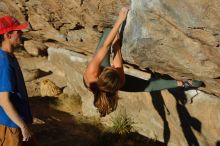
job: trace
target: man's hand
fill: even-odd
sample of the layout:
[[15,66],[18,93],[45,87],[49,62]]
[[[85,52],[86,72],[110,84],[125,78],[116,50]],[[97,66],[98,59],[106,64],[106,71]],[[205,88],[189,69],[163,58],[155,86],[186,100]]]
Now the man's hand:
[[10,100],[9,97],[9,92],[0,92],[0,105],[4,110],[9,117],[14,123],[20,127],[22,133],[23,139],[23,141],[28,141],[31,137],[32,133],[31,132],[26,124],[17,112]]
[[25,124],[24,126],[20,128],[22,133],[22,140],[24,141],[28,141],[32,138],[31,137],[33,134],[27,125]]

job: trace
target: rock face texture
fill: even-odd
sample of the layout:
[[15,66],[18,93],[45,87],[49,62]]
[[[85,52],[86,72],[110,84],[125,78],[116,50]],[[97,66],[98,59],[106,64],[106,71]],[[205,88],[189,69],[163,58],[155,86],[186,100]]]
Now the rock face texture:
[[7,14],[14,16],[21,21],[28,20],[30,23],[32,30],[28,33],[26,37],[37,41],[41,41],[50,46],[54,45],[69,46],[69,48],[74,47],[75,50],[87,51],[91,51],[95,46],[101,31],[102,31],[103,27],[112,26],[119,10],[123,5],[128,4],[127,0],[117,0],[119,1],[111,0],[107,1],[95,0],[84,1],[84,0],[27,0],[0,0],[0,16]]
[[151,1],[153,0],[141,0],[137,1],[133,0],[131,3],[131,10],[129,13],[124,33],[123,48],[123,58],[128,62],[139,66],[142,68],[149,68],[157,72],[168,74],[177,79],[182,78],[180,77],[199,79],[204,81],[206,85],[206,89],[215,94],[220,95],[220,82],[219,78],[220,72],[220,62],[218,58],[220,57],[220,14],[220,9],[219,11],[220,2],[216,0],[189,0],[177,1],[169,0],[165,1],[159,0]]
[[[126,73],[133,75],[136,81],[140,81],[140,79],[149,79],[150,75],[143,74],[146,69],[169,75],[176,79],[190,78],[203,80],[206,84],[206,88],[201,88],[202,91],[191,90],[186,92],[180,89],[151,93],[124,91],[119,92],[120,99],[117,110],[101,120],[105,125],[111,125],[111,118],[123,109],[134,122],[134,129],[143,135],[161,141],[170,146],[183,146],[187,145],[192,146],[213,146],[219,144],[220,130],[219,119],[220,121],[220,112],[219,108],[220,102],[220,63],[219,59],[220,55],[220,2],[216,0],[183,0],[179,1],[169,0],[165,1],[159,0],[60,0],[0,0],[0,16],[7,15],[5,14],[14,16],[22,22],[26,20],[30,22],[32,30],[24,34],[26,51],[37,59],[41,56],[47,55],[43,52],[47,49],[49,60],[53,66],[47,66],[48,71],[56,72],[66,80],[66,88],[62,91],[70,95],[77,94],[81,96],[82,100],[82,111],[85,116],[99,116],[96,109],[93,105],[93,94],[86,89],[83,84],[82,75],[88,62],[91,58],[99,37],[104,27],[112,26],[117,16],[119,9],[130,2],[131,8],[128,15],[124,32],[122,52],[126,63],[133,64],[142,71],[131,68],[125,68]],[[36,78],[35,73],[27,70],[26,75],[27,81]],[[26,68],[30,69],[35,65],[34,63]]]

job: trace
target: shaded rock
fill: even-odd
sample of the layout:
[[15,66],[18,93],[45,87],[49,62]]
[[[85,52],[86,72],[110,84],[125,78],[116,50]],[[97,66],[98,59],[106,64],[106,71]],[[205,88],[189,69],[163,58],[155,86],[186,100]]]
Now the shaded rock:
[[31,97],[37,97],[41,96],[40,91],[40,87],[39,82],[38,82],[36,80],[29,82],[25,82],[26,88],[27,88],[28,96]]
[[24,78],[25,81],[31,81],[43,76],[50,74],[48,71],[48,73],[43,71],[39,69],[31,69],[33,70],[26,69],[22,69],[22,71]]
[[34,56],[43,56],[47,55],[47,50],[46,52],[47,47],[41,42],[39,42],[32,40],[28,40],[30,41],[25,41],[24,43],[24,47],[26,51],[30,54]]
[[206,94],[202,92],[193,90],[185,92],[182,90],[173,90],[168,92],[166,90],[161,92],[147,93],[138,93],[120,92],[119,96],[120,96],[119,104],[117,110],[109,115],[101,119],[102,123],[108,126],[112,127],[112,120],[116,115],[122,111],[126,111],[129,118],[131,118],[134,123],[133,126],[136,131],[145,136],[150,138],[155,139],[171,146],[181,145],[203,145],[205,146],[214,145],[219,136],[219,124],[218,120],[220,117],[220,112],[218,107],[220,103],[220,101],[217,97]]
[[41,96],[56,96],[62,93],[61,89],[57,86],[56,85],[55,83],[48,79],[41,81],[40,84],[40,90]]
[[46,122],[38,118],[34,117],[33,120],[33,124],[40,125],[46,124],[44,123]]

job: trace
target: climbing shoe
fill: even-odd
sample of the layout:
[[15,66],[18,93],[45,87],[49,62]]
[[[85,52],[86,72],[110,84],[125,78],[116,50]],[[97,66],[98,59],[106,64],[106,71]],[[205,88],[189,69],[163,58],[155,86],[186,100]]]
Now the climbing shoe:
[[[191,88],[198,88],[203,86],[205,84],[201,81],[197,80],[186,80],[181,83],[183,83],[183,87],[186,89]],[[190,83],[190,81],[191,81],[191,82]]]

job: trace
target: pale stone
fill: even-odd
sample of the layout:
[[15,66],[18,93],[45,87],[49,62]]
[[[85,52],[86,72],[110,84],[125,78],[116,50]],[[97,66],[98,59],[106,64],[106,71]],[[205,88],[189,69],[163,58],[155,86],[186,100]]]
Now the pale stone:
[[22,69],[22,73],[24,77],[24,80],[27,81],[31,81],[43,76],[44,74],[44,72],[39,69],[35,69],[31,70],[27,69]]

